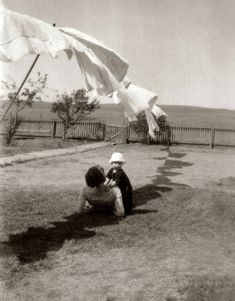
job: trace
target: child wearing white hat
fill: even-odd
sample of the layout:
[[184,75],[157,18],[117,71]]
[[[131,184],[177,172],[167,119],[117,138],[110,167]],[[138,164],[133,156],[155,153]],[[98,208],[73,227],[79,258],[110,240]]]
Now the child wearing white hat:
[[110,162],[112,166],[112,167],[109,171],[106,176],[109,180],[108,185],[112,187],[116,186],[120,188],[122,195],[123,204],[125,212],[126,215],[131,214],[133,204],[132,195],[132,186],[128,177],[122,168],[125,162],[125,160],[122,154],[118,152],[114,152],[111,157]]

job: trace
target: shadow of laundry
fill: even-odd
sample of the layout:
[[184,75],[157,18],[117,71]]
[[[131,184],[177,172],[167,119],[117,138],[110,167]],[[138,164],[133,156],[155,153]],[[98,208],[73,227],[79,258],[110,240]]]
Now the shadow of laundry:
[[177,158],[179,159],[184,157],[185,155],[186,157],[186,154],[181,152],[178,153],[174,152],[171,151],[171,147],[170,146],[166,146],[166,147],[160,149],[160,151],[163,151],[168,153],[167,157],[169,158],[173,157],[171,158]]
[[193,164],[191,163],[179,160],[167,159],[162,167],[159,168],[158,171],[162,169],[163,170],[164,170],[181,169],[185,167],[192,166]]
[[171,153],[169,150],[168,157],[171,158],[178,158],[179,159],[184,157],[185,156],[187,155],[183,153]]
[[181,160],[180,160],[188,154],[180,152],[179,153],[170,151],[172,147],[168,146],[161,149],[160,150],[168,153],[167,157],[165,157],[165,161],[164,164],[157,169],[158,174],[154,180],[152,182],[157,185],[174,186],[189,186],[182,183],[177,183],[173,182],[171,178],[173,177],[182,174],[178,171],[171,171],[174,169],[183,169],[184,167],[188,167],[193,165],[192,163]]
[[178,186],[189,186],[182,183],[176,183],[172,181],[171,177],[172,177],[182,174],[179,172],[175,172],[171,170],[176,169],[181,169],[185,167],[191,166],[194,164],[180,160],[178,160],[166,159],[163,166],[159,167],[157,170],[157,172],[161,175],[157,175],[156,177],[157,178],[153,180],[153,183],[157,185],[164,185],[169,186],[173,185]]
[[143,186],[134,190],[133,191],[133,207],[134,207],[146,204],[147,202],[153,199],[159,198],[161,196],[160,192],[162,192],[171,191],[172,189],[168,187],[159,186],[151,184],[150,184]]
[[160,212],[158,210],[154,210],[153,208],[153,210],[149,209],[133,209],[132,211],[132,215],[138,214],[138,215],[151,213],[155,213]]
[[[171,178],[181,174],[179,171],[175,172],[172,170],[176,169],[178,170],[186,167],[194,165],[191,163],[180,160],[187,154],[181,153],[171,152],[169,145],[166,147],[159,150],[162,151],[167,152],[167,156],[163,157],[155,157],[152,159],[159,160],[165,160],[162,166],[158,167],[156,176],[152,179],[152,183],[136,189],[133,192],[133,199],[134,207],[136,207],[147,203],[149,201],[161,197],[161,193],[167,192],[173,190],[173,186],[189,186],[182,183],[177,183],[173,182]],[[171,159],[173,158],[178,159],[178,160]]]
[[96,235],[95,231],[86,229],[86,227],[92,228],[98,226],[104,225],[117,224],[120,218],[99,212],[90,212],[92,213],[82,215],[74,214],[66,217],[66,221],[60,222],[52,222],[53,226],[48,228],[40,227],[31,227],[25,232],[8,236],[10,241],[2,242],[0,245],[0,255],[3,256],[16,255],[19,261],[23,264],[37,261],[46,258],[48,252],[58,250],[62,247],[64,242],[71,239],[80,240],[91,238]]
[[[51,223],[51,227],[32,227],[27,229],[27,231],[9,236],[9,241],[7,241],[0,243],[0,255],[7,256],[14,254],[22,264],[33,262],[46,258],[48,252],[58,250],[62,247],[64,242],[71,239],[80,240],[88,239],[96,235],[96,232],[90,229],[101,226],[118,224],[121,219],[103,212],[91,212],[87,214],[82,215],[74,214],[66,217],[64,221],[55,222]],[[161,193],[171,191],[173,185],[179,185],[188,186],[183,184],[174,183],[171,178],[181,173],[177,172],[173,172],[172,169],[181,169],[185,167],[193,165],[193,164],[179,160],[172,160],[171,158],[167,158],[162,166],[157,169],[158,174],[152,183],[136,189],[133,192],[133,201],[134,205],[133,212],[135,214],[145,214],[158,211],[151,210],[135,209],[135,207],[145,204],[151,200],[161,197]],[[186,154],[169,154],[173,158],[181,158]]]

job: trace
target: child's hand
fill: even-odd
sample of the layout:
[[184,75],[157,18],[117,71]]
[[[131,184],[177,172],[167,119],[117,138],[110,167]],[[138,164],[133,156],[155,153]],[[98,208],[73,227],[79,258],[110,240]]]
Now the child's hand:
[[116,182],[112,180],[111,180],[109,184],[110,187],[115,187],[116,186]]
[[105,185],[109,185],[109,184],[111,180],[108,178],[107,177],[104,183]]

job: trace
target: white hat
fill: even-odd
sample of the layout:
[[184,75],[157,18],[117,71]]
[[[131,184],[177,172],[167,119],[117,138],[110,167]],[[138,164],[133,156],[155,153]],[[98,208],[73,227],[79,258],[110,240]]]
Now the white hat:
[[111,157],[110,162],[110,163],[115,162],[120,162],[125,163],[125,160],[122,154],[118,152],[114,152]]

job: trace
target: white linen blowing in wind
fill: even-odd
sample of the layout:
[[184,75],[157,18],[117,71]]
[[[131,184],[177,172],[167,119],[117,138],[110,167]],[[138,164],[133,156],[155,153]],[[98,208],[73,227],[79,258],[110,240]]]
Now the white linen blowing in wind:
[[112,98],[116,104],[121,103],[124,107],[125,113],[129,121],[135,121],[137,115],[144,111],[146,118],[148,124],[149,134],[152,138],[155,138],[155,131],[159,131],[159,127],[156,121],[160,116],[166,116],[166,114],[157,106],[156,102],[158,97],[155,93],[145,89],[132,84],[126,77],[122,84],[122,86],[119,90],[114,92]]
[[127,72],[129,66],[125,59],[124,59],[114,51],[95,39],[72,28],[64,28],[58,29],[47,23],[36,18],[9,10],[4,5],[0,3],[0,61],[6,62],[10,62],[18,60],[28,54],[38,54],[46,53],[55,58],[60,51],[65,51],[69,59],[75,54],[79,66],[81,67],[88,90],[95,90],[102,95],[107,95],[118,89],[120,84]]

